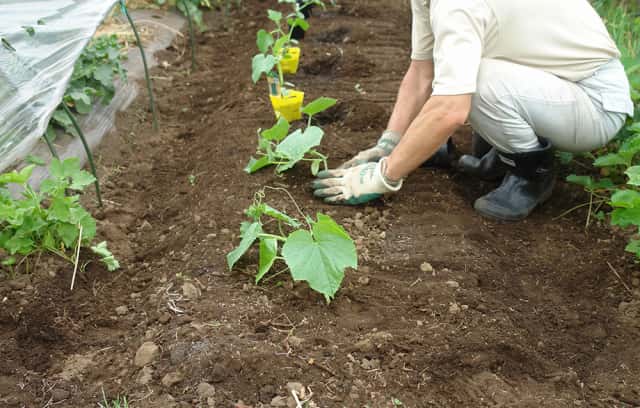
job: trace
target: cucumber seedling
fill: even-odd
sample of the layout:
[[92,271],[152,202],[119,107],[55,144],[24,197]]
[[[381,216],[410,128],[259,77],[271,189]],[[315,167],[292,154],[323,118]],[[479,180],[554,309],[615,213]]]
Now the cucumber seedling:
[[[230,271],[256,242],[259,247],[259,263],[254,282],[258,283],[269,273],[276,262],[281,261],[287,266],[277,274],[289,271],[294,281],[306,281],[311,289],[323,295],[328,303],[334,298],[341,285],[346,267],[357,269],[357,253],[355,244],[346,231],[329,216],[318,213],[315,219],[304,214],[294,201],[295,205],[303,219],[303,222],[262,202],[265,196],[264,189],[256,193],[254,202],[245,212],[250,221],[242,223],[240,229],[241,243],[226,256]],[[275,188],[287,193],[293,199],[285,189]]]
[[[306,31],[310,25],[305,19],[303,13],[295,12],[285,17],[282,12],[271,9],[267,11],[269,20],[274,23],[275,27],[271,32],[264,29],[260,29],[257,34],[256,42],[259,52],[252,58],[252,79],[255,84],[264,75],[277,80],[279,85],[277,94],[281,96],[285,94],[284,83],[284,75],[281,62],[287,54],[289,48],[298,43],[292,37],[293,30],[298,27]],[[288,25],[288,30],[285,26],[285,21]]]
[[270,165],[276,165],[276,172],[280,173],[290,169],[297,163],[301,161],[311,161],[311,171],[313,175],[318,173],[322,162],[327,169],[327,157],[314,149],[321,144],[324,132],[319,126],[312,126],[312,120],[313,116],[335,105],[337,101],[332,98],[320,97],[302,108],[302,113],[308,115],[307,127],[303,129],[297,129],[290,133],[290,124],[282,116],[272,128],[258,131],[258,145],[257,152],[258,158],[252,157],[245,168],[246,172],[250,174]]

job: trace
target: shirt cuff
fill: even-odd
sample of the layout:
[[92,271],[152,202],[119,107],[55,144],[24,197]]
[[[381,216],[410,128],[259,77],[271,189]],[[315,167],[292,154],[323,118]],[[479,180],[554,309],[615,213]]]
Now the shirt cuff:
[[477,89],[475,85],[468,85],[466,86],[435,86],[432,92],[432,96],[449,96],[458,95],[475,94]]

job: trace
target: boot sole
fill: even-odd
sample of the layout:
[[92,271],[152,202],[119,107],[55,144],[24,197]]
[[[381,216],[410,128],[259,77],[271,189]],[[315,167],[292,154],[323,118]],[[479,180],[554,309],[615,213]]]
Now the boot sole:
[[478,200],[474,204],[474,209],[482,216],[489,219],[497,221],[512,222],[516,222],[521,221],[527,218],[534,210],[547,201],[551,198],[556,182],[554,177],[551,187],[546,191],[537,205],[530,211],[526,214],[518,216],[511,217],[493,213],[484,208],[478,208],[477,204]]

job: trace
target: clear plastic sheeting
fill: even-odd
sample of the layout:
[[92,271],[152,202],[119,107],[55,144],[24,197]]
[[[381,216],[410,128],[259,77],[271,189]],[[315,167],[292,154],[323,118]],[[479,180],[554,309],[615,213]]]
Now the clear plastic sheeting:
[[85,46],[95,33],[97,28],[118,1],[114,0],[0,0],[0,171],[5,169],[26,155],[44,133],[51,117],[63,97],[77,60]]

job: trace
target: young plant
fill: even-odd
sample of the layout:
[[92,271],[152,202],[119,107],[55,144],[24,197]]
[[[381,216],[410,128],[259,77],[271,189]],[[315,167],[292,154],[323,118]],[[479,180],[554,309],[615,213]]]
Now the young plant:
[[346,231],[329,216],[319,213],[315,220],[303,213],[296,205],[306,227],[299,220],[264,203],[264,190],[256,194],[254,202],[245,212],[251,221],[242,223],[240,228],[241,240],[240,245],[226,256],[230,271],[256,242],[259,247],[259,263],[255,278],[257,284],[270,272],[276,262],[283,261],[287,267],[278,273],[289,271],[294,281],[306,281],[311,289],[322,294],[328,303],[333,299],[341,285],[346,267],[357,269],[357,256],[355,244]]
[[258,138],[257,159],[252,157],[245,168],[246,172],[250,174],[270,165],[276,165],[276,172],[280,173],[292,168],[300,161],[311,161],[311,171],[313,175],[317,174],[322,162],[327,169],[327,157],[315,150],[320,144],[325,133],[320,127],[311,125],[313,116],[335,105],[336,99],[321,97],[302,108],[302,112],[308,116],[306,129],[297,129],[290,133],[290,124],[282,116],[272,128],[258,131]]
[[[122,48],[116,35],[104,35],[94,39],[83,51],[75,65],[71,80],[63,98],[63,102],[76,113],[84,115],[90,113],[95,103],[100,102],[106,105],[110,103],[115,94],[115,87],[114,82],[117,76],[126,81],[126,71],[122,65]],[[68,133],[77,137],[77,133],[70,119],[63,108],[59,107],[54,113],[47,130],[46,137],[51,141],[55,140],[55,127],[61,128]]]
[[[264,29],[260,29],[257,34],[256,44],[260,52],[253,57],[252,64],[252,79],[255,84],[264,74],[268,77],[277,78],[280,86],[280,96],[284,91],[284,77],[281,62],[286,55],[290,47],[298,42],[291,37],[294,28],[299,27],[306,31],[309,25],[301,13],[292,13],[285,17],[282,12],[269,9],[268,12],[268,17],[275,25],[275,29],[268,31]],[[284,24],[285,21],[288,25],[288,31]]]
[[[78,241],[84,246],[89,246],[96,233],[96,221],[81,205],[77,194],[67,195],[67,192],[80,192],[96,180],[92,175],[81,169],[77,158],[71,158],[63,161],[53,160],[50,167],[50,176],[41,183],[40,191],[36,191],[27,183],[36,165],[30,165],[21,170],[0,174],[0,247],[7,255],[9,260],[18,256],[26,258],[35,253],[46,251],[54,253],[73,263],[74,259],[66,254],[77,246]],[[120,266],[107,248],[104,242],[94,248],[111,271]],[[14,199],[8,188],[8,184],[17,184],[22,190],[21,198]]]

